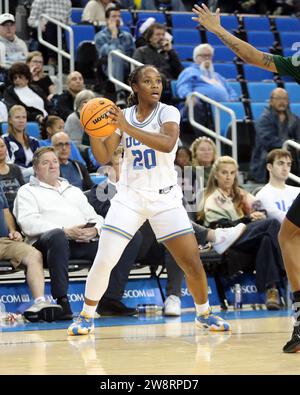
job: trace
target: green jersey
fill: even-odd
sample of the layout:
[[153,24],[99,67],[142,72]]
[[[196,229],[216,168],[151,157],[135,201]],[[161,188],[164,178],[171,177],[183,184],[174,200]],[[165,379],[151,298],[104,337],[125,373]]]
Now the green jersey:
[[[273,57],[275,65],[279,75],[287,75],[291,76],[295,79],[298,84],[300,84],[300,65],[293,65],[293,59],[290,57],[285,57],[278,55],[274,55]],[[298,62],[300,63],[300,58],[297,58]]]

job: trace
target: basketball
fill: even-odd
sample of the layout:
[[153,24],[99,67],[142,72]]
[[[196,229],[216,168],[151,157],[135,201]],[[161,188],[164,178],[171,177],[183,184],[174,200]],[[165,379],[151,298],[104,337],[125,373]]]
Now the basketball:
[[116,125],[110,123],[110,119],[108,113],[114,104],[111,100],[104,98],[95,98],[88,101],[83,107],[80,113],[80,121],[83,127],[87,134],[93,137],[105,137],[111,135],[116,129]]

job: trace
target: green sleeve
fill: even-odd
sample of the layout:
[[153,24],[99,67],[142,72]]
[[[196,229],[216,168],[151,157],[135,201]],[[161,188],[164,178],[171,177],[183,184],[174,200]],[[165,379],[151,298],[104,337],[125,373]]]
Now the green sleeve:
[[276,68],[279,75],[288,75],[292,77],[300,84],[300,63],[300,58],[296,59],[296,61],[299,65],[297,64],[293,64],[294,59],[291,57],[285,57],[278,55],[274,55],[273,57]]

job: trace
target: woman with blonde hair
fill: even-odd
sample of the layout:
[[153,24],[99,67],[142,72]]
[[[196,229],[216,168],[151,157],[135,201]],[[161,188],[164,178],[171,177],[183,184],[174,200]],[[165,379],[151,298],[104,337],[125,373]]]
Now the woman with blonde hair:
[[36,138],[29,136],[26,132],[27,118],[27,114],[26,110],[23,106],[19,105],[15,105],[10,108],[8,116],[8,126],[7,133],[2,136],[6,145],[10,162],[17,164],[21,168],[25,181],[33,174],[32,169],[32,158],[35,151],[39,146],[39,142]]
[[192,163],[193,167],[197,168],[199,166],[203,168],[204,176],[204,187],[206,186],[212,166],[215,161],[217,157],[217,151],[216,146],[212,139],[205,136],[196,138],[191,145],[190,149],[192,153]]
[[204,225],[208,227],[224,227],[233,226],[240,222],[248,224],[244,232],[231,248],[252,255],[255,253],[255,258],[256,283],[259,292],[266,292],[266,307],[270,310],[280,310],[280,305],[279,286],[281,285],[285,274],[278,241],[278,234],[280,227],[279,221],[275,219],[267,218],[265,212],[259,210],[259,206],[254,196],[239,187],[237,178],[238,168],[237,162],[232,158],[228,156],[220,156],[213,165],[204,195],[204,203],[203,210],[200,214],[204,221]]

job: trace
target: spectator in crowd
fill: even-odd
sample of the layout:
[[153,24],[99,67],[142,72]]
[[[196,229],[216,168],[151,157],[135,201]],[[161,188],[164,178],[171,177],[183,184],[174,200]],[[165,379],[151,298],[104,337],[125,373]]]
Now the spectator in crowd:
[[215,161],[217,157],[217,151],[216,146],[212,139],[206,136],[202,136],[195,139],[190,148],[192,153],[192,165],[196,168],[201,167],[203,170],[203,176],[201,173],[202,180],[200,184],[206,187],[207,183],[212,167],[212,166]]
[[65,121],[70,114],[74,111],[74,102],[76,95],[84,89],[84,80],[82,74],[76,71],[70,73],[67,77],[66,84],[68,89],[61,94],[57,95],[56,94],[53,98],[54,105],[56,113]]
[[251,254],[255,253],[255,258],[256,284],[259,292],[266,292],[266,306],[268,310],[280,310],[279,288],[282,283],[284,273],[284,269],[278,241],[278,233],[281,225],[277,219],[270,218],[266,219],[265,213],[257,209],[254,203],[255,197],[238,186],[237,172],[238,168],[236,161],[232,158],[227,156],[222,156],[217,159],[212,168],[204,195],[204,206],[200,216],[204,221],[204,225],[212,227],[220,226],[222,227],[231,226],[239,222],[247,223],[246,229],[240,237],[232,246],[235,250]]
[[7,149],[10,162],[14,163],[20,167],[25,181],[28,181],[28,179],[32,173],[32,161],[33,155],[39,146],[39,141],[33,137],[29,136],[26,132],[27,116],[26,110],[23,106],[19,105],[13,105],[9,111],[8,126],[7,133],[3,136]]
[[[51,146],[52,142],[51,140],[54,134],[65,131],[64,130],[64,122],[61,118],[57,116],[51,115],[43,122],[42,127],[42,133],[41,131],[42,140],[39,141],[41,147],[42,146]],[[75,143],[71,141],[70,146],[71,151],[70,155],[70,159],[79,161],[81,164],[86,165],[86,164],[80,152]]]
[[[300,120],[296,115],[292,113],[289,107],[289,99],[287,91],[282,88],[275,88],[271,93],[269,105],[265,109],[260,117],[255,123],[256,136],[255,137],[255,146],[252,153],[250,168],[252,178],[256,181],[260,183],[266,182],[266,161],[267,153],[273,149],[282,147],[284,141],[288,139],[294,140],[298,142],[300,141]],[[298,154],[295,154],[294,173],[298,174],[300,168]]]
[[9,70],[9,79],[11,84],[4,91],[4,101],[9,110],[13,105],[21,105],[26,108],[28,121],[34,121],[41,122],[52,110],[50,103],[47,98],[39,87],[31,84],[31,73],[29,67],[24,63],[18,62],[13,64]]
[[153,64],[160,72],[162,74],[165,94],[164,93],[163,101],[170,100],[171,96],[170,81],[177,79],[180,73],[183,69],[183,67],[176,52],[172,46],[172,37],[166,31],[166,27],[158,23],[152,23],[146,31],[145,34],[146,45],[140,47],[136,49],[133,55],[134,59],[144,64]]
[[[59,21],[69,25],[72,23],[71,18],[72,4],[70,0],[53,0],[49,1],[45,0],[33,0],[31,5],[31,9],[28,21],[29,26],[33,28],[37,28],[41,14],[45,14]],[[55,24],[51,23],[44,19],[42,29],[43,33],[43,37],[46,41],[51,43],[53,45],[57,46],[57,28]],[[41,48],[46,63],[51,64],[56,64],[57,56],[55,52],[50,49],[46,47]],[[63,35],[64,38],[64,32]]]
[[12,64],[18,61],[25,61],[28,51],[26,43],[21,39],[16,36],[16,28],[15,19],[13,15],[8,13],[0,14],[0,66],[5,68],[9,68]]
[[31,72],[32,78],[32,85],[38,86],[44,93],[49,101],[51,100],[53,96],[56,92],[56,87],[49,76],[44,74],[43,68],[44,64],[43,56],[40,51],[34,51],[29,53],[26,59],[26,63],[29,67]]
[[[94,260],[98,247],[98,242],[97,238],[101,230],[103,218],[96,213],[81,190],[71,185],[65,180],[59,178],[59,162],[53,147],[42,147],[34,154],[33,163],[35,176],[31,177],[30,183],[22,186],[19,190],[15,201],[14,214],[19,225],[31,244],[43,254],[45,265],[49,268],[51,281],[51,292],[53,297],[63,309],[62,319],[72,320],[72,311],[67,297],[68,287],[68,262],[69,258]],[[111,275],[108,289],[104,295],[104,299],[100,301],[103,315],[107,312],[119,315],[134,315],[136,310],[125,306],[120,302],[132,263],[128,255],[132,253],[129,246],[127,253],[122,256]]]
[[106,22],[106,18],[105,13],[108,8],[114,4],[115,3],[110,0],[89,0],[85,6],[82,14],[81,21],[91,23],[97,26],[105,26]]
[[189,93],[196,91],[203,94],[214,100],[221,102],[234,101],[238,99],[236,92],[230,87],[225,78],[218,73],[214,71],[213,59],[214,49],[210,44],[200,44],[194,48],[193,55],[194,64],[184,69],[178,77],[177,84],[177,93],[180,98],[185,99]]
[[67,118],[65,124],[64,130],[69,136],[72,141],[76,143],[77,146],[84,145],[90,145],[89,138],[87,134],[86,134],[80,121],[80,112],[84,104],[85,104],[92,99],[96,97],[93,91],[84,89],[77,94],[74,101],[74,110]]
[[[107,58],[110,51],[118,49],[124,54],[131,57],[135,48],[133,37],[129,32],[120,29],[121,23],[121,13],[120,8],[113,6],[107,8],[105,12],[106,23],[106,27],[98,32],[95,36],[95,43],[99,58],[101,62],[104,73],[107,75]],[[127,80],[128,75],[130,71],[129,64],[121,59],[117,59],[112,63],[113,68],[112,71],[115,78],[123,82]],[[121,107],[126,107],[126,93],[115,83],[116,97],[116,104]]]
[[269,175],[269,181],[266,185],[262,187],[256,195],[258,201],[266,211],[269,218],[276,218],[281,223],[285,217],[288,210],[300,192],[300,188],[295,186],[286,185],[286,181],[288,178],[292,163],[292,156],[290,152],[284,149],[274,149],[267,154],[267,163],[266,167]]
[[0,259],[9,260],[15,269],[22,266],[24,267],[26,275],[26,280],[33,298],[35,302],[23,313],[26,319],[33,322],[40,321],[53,321],[59,318],[62,313],[61,307],[47,302],[44,295],[44,279],[42,255],[38,250],[24,242],[21,234],[17,229],[15,221],[9,209],[7,200],[1,188],[0,189]]
[[90,190],[93,185],[93,183],[87,170],[85,166],[79,161],[70,159],[71,149],[71,141],[68,135],[64,132],[58,132],[53,135],[51,141],[52,141],[52,145],[55,149],[59,160],[60,166],[60,177],[66,179],[70,184],[79,188],[84,191]]
[[13,209],[13,205],[17,192],[21,185],[25,183],[21,170],[16,164],[11,163],[7,163],[7,156],[8,158],[7,148],[3,138],[0,136],[0,188],[4,193],[8,203],[9,209],[12,213]]

